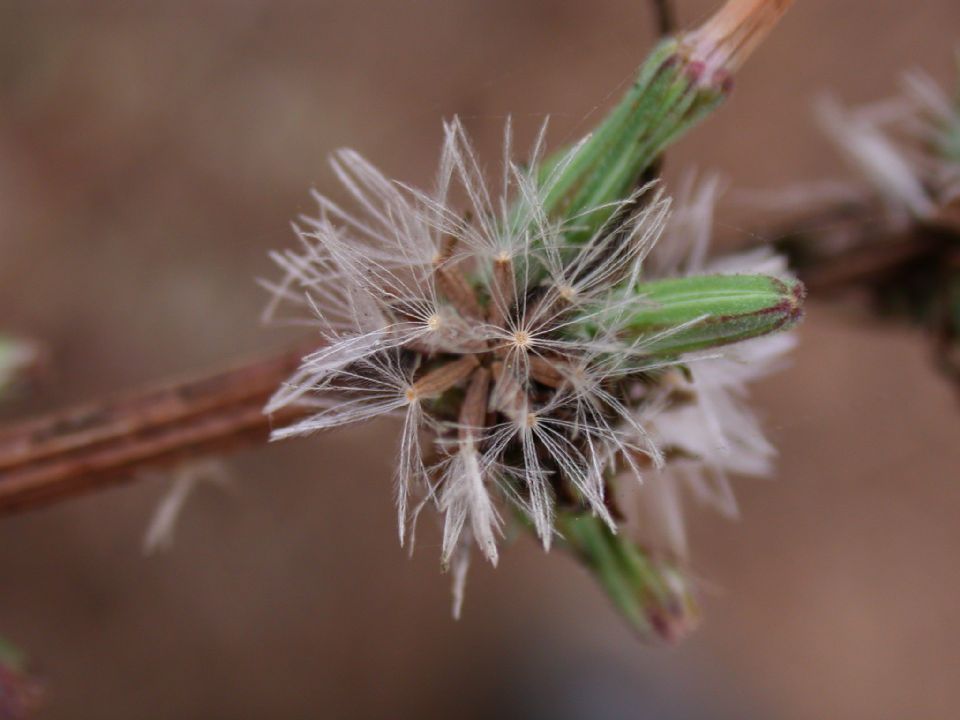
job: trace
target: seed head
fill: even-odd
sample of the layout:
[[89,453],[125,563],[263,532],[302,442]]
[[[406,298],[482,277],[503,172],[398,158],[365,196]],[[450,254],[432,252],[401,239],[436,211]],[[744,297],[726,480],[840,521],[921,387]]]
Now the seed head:
[[[456,119],[447,125],[435,190],[428,193],[388,180],[357,154],[345,150],[336,156],[333,166],[358,209],[354,213],[319,195],[319,214],[296,225],[299,247],[273,256],[286,273],[279,283],[267,283],[275,295],[268,312],[274,317],[282,307],[298,306],[318,329],[325,342],[272,398],[268,413],[293,403],[311,410],[304,420],[273,433],[276,440],[387,415],[397,415],[404,421],[395,481],[401,542],[412,541],[417,517],[429,505],[444,517],[442,561],[453,570],[458,611],[471,544],[493,564],[498,560],[497,540],[504,526],[503,505],[510,505],[529,523],[547,549],[555,541],[557,513],[589,515],[615,533],[617,513],[609,482],[618,472],[642,481],[646,469],[663,466],[664,456],[645,426],[656,408],[646,405],[665,369],[686,363],[685,351],[741,338],[743,318],[779,307],[781,281],[767,283],[744,306],[729,303],[756,278],[724,279],[725,322],[710,324],[709,343],[689,338],[712,314],[697,310],[696,297],[677,288],[685,308],[679,315],[671,297],[645,285],[645,262],[668,221],[670,202],[656,185],[646,186],[615,205],[613,220],[574,244],[570,240],[581,218],[555,218],[545,203],[579,149],[575,148],[541,174],[544,129],[528,162],[513,161],[508,123],[504,169],[497,193],[490,189],[462,125]],[[699,279],[693,291],[709,295],[710,279]],[[790,322],[763,324],[765,332]],[[674,334],[685,341],[671,346]]]

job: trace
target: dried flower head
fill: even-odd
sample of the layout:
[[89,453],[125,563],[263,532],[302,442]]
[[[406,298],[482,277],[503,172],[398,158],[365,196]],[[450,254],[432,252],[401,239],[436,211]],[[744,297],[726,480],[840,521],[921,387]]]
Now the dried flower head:
[[[315,405],[318,412],[298,424],[275,432],[278,439],[386,414],[401,414],[405,419],[397,486],[401,537],[422,505],[408,503],[411,492],[419,489],[445,513],[443,559],[449,562],[466,531],[494,563],[501,520],[489,495],[497,487],[529,513],[545,546],[552,542],[555,480],[560,471],[595,512],[611,520],[604,501],[604,472],[615,453],[660,458],[648,443],[627,444],[622,426],[635,425],[631,413],[605,386],[649,368],[642,341],[620,339],[627,297],[616,288],[637,278],[641,262],[662,228],[669,203],[655,190],[644,189],[622,207],[646,200],[612,231],[603,227],[581,246],[569,247],[564,234],[577,221],[555,222],[544,213],[543,199],[573,154],[560,161],[545,182],[511,159],[509,125],[502,195],[491,196],[460,122],[448,124],[435,192],[427,194],[390,182],[355,153],[342,151],[334,161],[335,172],[367,215],[358,218],[320,196],[320,215],[297,229],[302,249],[274,255],[288,275],[275,289],[276,299],[302,300],[289,291],[294,284],[307,291],[326,343],[273,399],[268,412],[294,401]],[[440,459],[430,468],[421,450],[421,432],[427,428],[436,436]],[[468,213],[461,215],[449,201],[455,184],[467,199]],[[576,323],[597,317],[599,327],[588,336],[576,331]],[[527,167],[540,167],[543,134]]]
[[302,421],[273,433],[276,440],[387,415],[401,417],[403,427],[395,482],[401,543],[412,541],[417,518],[425,507],[434,506],[443,517],[442,560],[454,570],[455,613],[459,613],[470,550],[475,545],[492,564],[498,561],[498,540],[512,514],[535,533],[547,549],[558,538],[593,570],[621,610],[639,628],[673,639],[692,623],[690,589],[672,560],[658,561],[616,532],[622,514],[612,490],[619,476],[631,476],[634,485],[666,464],[666,451],[710,454],[699,428],[680,438],[669,430],[669,415],[656,427],[658,411],[678,408],[677,377],[693,385],[692,367],[709,351],[791,327],[800,317],[804,289],[793,279],[766,275],[658,273],[649,256],[668,221],[670,202],[656,183],[642,184],[663,150],[723,102],[733,72],[791,4],[785,1],[732,0],[700,31],[663,41],[649,56],[623,98],[591,135],[562,155],[545,155],[545,125],[524,163],[514,160],[508,121],[499,183],[491,187],[458,119],[446,125],[439,170],[431,192],[390,181],[354,151],[338,152],[331,165],[354,205],[348,209],[318,194],[319,214],[295,225],[299,247],[272,255],[285,277],[267,286],[274,295],[266,317],[276,321],[284,307],[298,307],[297,320],[317,325],[323,343],[271,399],[267,413],[295,404],[308,412]]
[[[542,175],[544,132],[540,134],[528,163],[513,161],[508,123],[499,193],[490,192],[461,123],[447,124],[440,169],[431,194],[390,181],[357,154],[343,150],[332,166],[362,214],[354,213],[319,195],[320,214],[295,227],[300,247],[273,255],[286,274],[281,282],[268,285],[275,296],[267,317],[276,320],[281,305],[296,304],[317,324],[325,342],[271,400],[268,413],[295,402],[314,411],[301,422],[274,432],[275,440],[387,415],[400,416],[403,423],[396,487],[401,542],[411,537],[420,509],[431,503],[444,515],[442,561],[454,565],[459,599],[471,543],[496,564],[506,500],[528,520],[547,549],[555,538],[557,509],[584,508],[614,531],[616,524],[608,481],[617,472],[642,480],[645,468],[662,466],[665,458],[640,419],[668,369],[685,362],[683,353],[769,333],[798,319],[801,294],[798,284],[762,277],[704,278],[702,298],[673,286],[642,285],[645,261],[665,226],[670,203],[656,186],[647,186],[614,205],[613,218],[576,244],[569,239],[595,207],[567,219],[554,219],[544,203],[577,154],[578,147],[561,157]],[[715,314],[703,310],[702,299],[736,303]],[[462,197],[468,211],[460,213],[456,198]]]

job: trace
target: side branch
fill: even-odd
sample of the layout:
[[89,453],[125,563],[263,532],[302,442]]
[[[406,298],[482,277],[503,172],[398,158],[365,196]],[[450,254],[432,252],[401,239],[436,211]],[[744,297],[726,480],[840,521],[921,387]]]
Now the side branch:
[[172,384],[101,403],[65,410],[0,432],[0,515],[41,507],[116,484],[134,476],[141,469],[170,466],[189,458],[222,451],[237,445],[266,442],[272,422],[286,423],[300,414],[293,408],[268,418],[261,411],[268,398],[298,365],[305,350],[300,348],[205,377]]

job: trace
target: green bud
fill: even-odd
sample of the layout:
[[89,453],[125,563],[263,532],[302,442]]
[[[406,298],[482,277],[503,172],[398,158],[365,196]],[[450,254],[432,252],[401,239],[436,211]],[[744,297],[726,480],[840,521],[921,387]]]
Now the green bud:
[[[582,242],[611,220],[616,211],[615,206],[594,210],[628,198],[664,150],[719,106],[731,90],[733,75],[783,16],[793,0],[730,0],[699,29],[661,42],[640,68],[636,79],[621,101],[579,149],[551,188],[545,204],[550,215],[560,218],[577,218],[577,228],[569,234],[572,242]],[[545,171],[557,166],[555,160],[545,163]]]
[[714,275],[679,278],[643,283],[637,286],[637,306],[627,315],[625,331],[638,339],[648,339],[644,347],[651,355],[670,356],[708,349],[762,336],[792,327],[802,318],[805,288],[799,281],[785,280],[763,275]]
[[[574,217],[589,209],[621,201],[629,195],[663,150],[718,106],[726,94],[729,84],[726,80],[703,84],[698,65],[685,60],[680,40],[672,39],[660,44],[640,69],[636,80],[621,101],[581,147],[553,186],[545,204],[547,211],[556,216]],[[611,219],[616,209],[609,207],[577,220],[577,230],[570,235],[573,242],[587,238]]]
[[681,570],[672,564],[655,560],[645,551],[622,535],[613,533],[605,523],[593,515],[562,513],[557,518],[557,526],[563,536],[565,545],[593,574],[622,615],[641,636],[647,639],[657,638],[673,644],[682,640],[698,623],[699,613],[688,581]]

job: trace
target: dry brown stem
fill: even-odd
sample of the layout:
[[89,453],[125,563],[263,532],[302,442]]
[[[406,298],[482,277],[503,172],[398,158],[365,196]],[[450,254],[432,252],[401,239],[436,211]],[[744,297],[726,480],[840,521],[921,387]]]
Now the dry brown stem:
[[300,413],[291,409],[268,419],[261,410],[271,394],[298,365],[304,350],[297,349],[201,378],[172,383],[122,397],[62,411],[0,432],[0,515],[49,505],[116,484],[135,475],[138,470],[168,466],[190,458],[227,450],[235,446],[266,441],[272,423],[287,423]]

